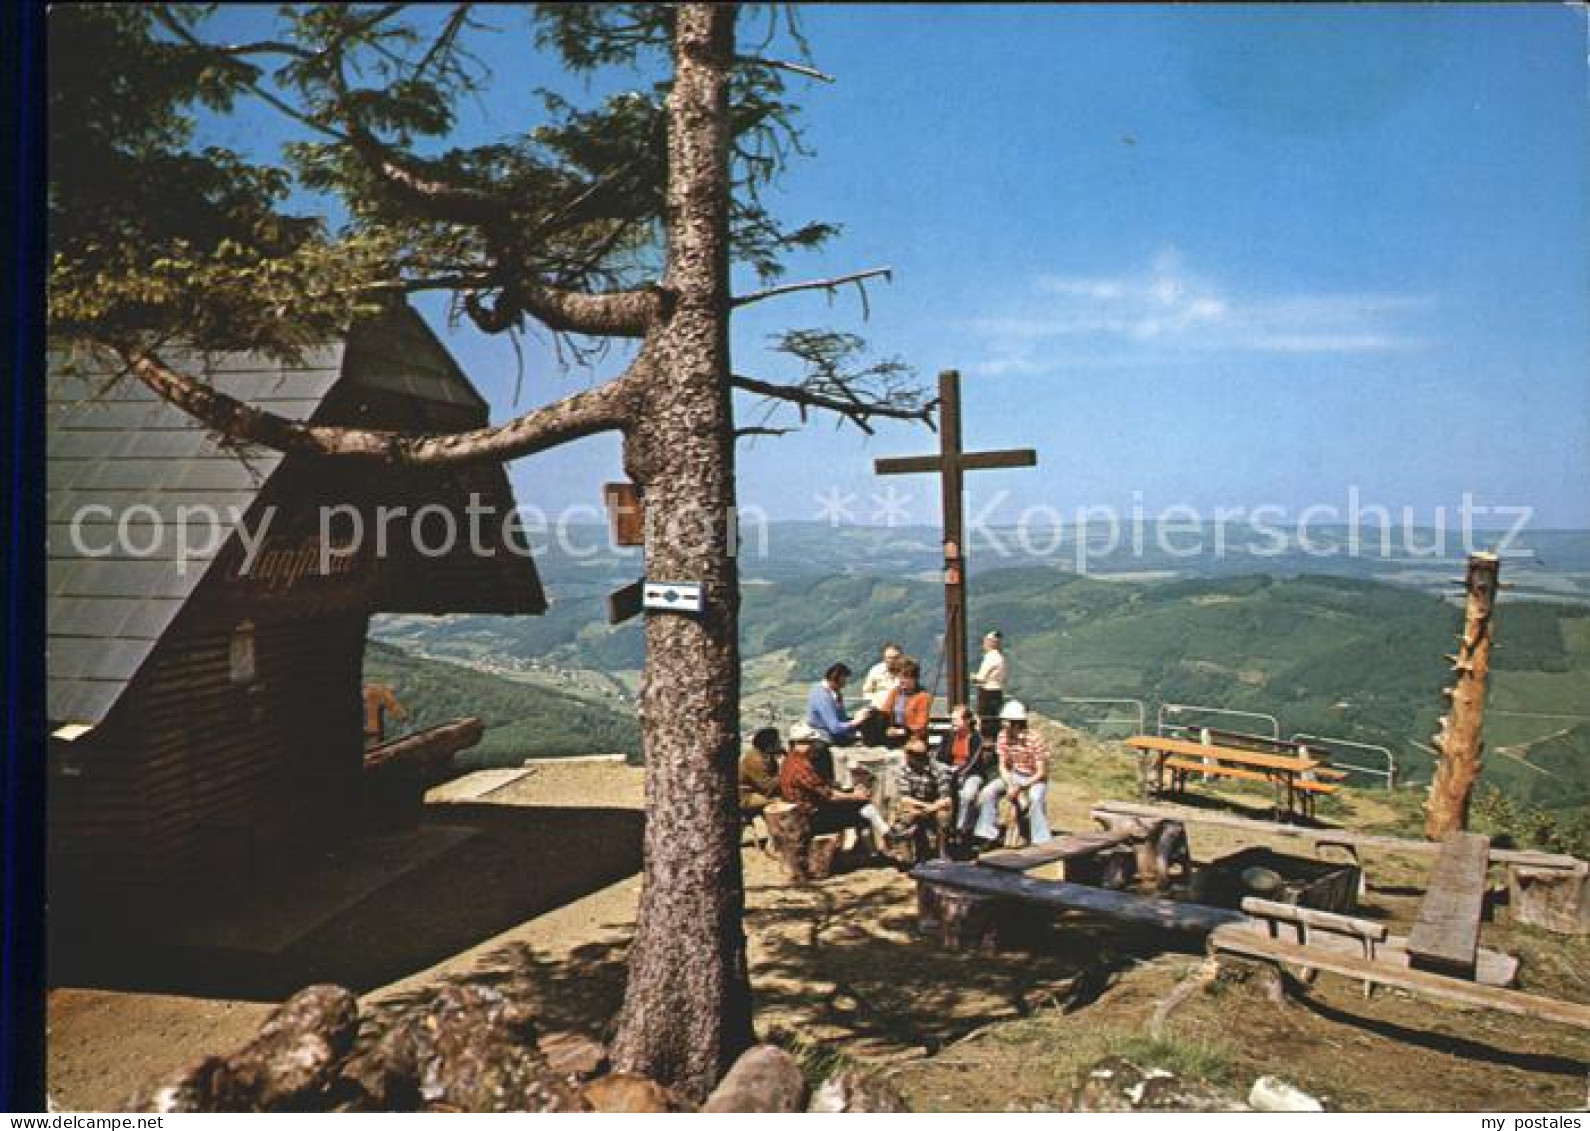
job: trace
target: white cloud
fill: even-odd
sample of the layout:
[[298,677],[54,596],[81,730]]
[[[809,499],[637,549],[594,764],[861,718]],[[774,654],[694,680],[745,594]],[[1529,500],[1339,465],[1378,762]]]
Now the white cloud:
[[1162,356],[1208,359],[1212,355],[1257,354],[1360,354],[1418,350],[1426,343],[1409,328],[1410,316],[1432,305],[1428,297],[1380,293],[1310,293],[1269,296],[1245,293],[1189,271],[1174,248],[1160,253],[1146,271],[1128,275],[1099,277],[1046,274],[1036,278],[1024,315],[974,318],[970,328],[981,337],[986,359],[978,369],[987,374],[1039,374],[1063,365],[1118,360],[1142,363],[1141,351],[1149,347]]

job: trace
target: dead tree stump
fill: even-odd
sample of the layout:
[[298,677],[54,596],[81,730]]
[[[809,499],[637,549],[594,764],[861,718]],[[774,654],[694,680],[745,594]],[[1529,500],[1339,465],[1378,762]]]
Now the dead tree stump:
[[815,880],[825,879],[832,875],[835,861],[841,848],[843,837],[839,834],[822,834],[811,838],[806,856],[806,870],[809,878]]
[[919,928],[936,935],[947,949],[991,952],[998,949],[1000,942],[1000,914],[1006,902],[996,897],[965,891],[942,885],[919,881],[918,890],[919,915],[925,907],[929,917],[919,921]]
[[1467,595],[1463,629],[1456,653],[1449,658],[1455,674],[1454,685],[1444,690],[1451,703],[1450,712],[1440,718],[1440,730],[1431,743],[1440,752],[1426,805],[1425,836],[1439,841],[1451,833],[1467,829],[1471,793],[1481,770],[1483,718],[1489,662],[1493,633],[1493,613],[1499,581],[1499,558],[1493,553],[1471,553],[1464,583]]
[[809,879],[809,854],[812,837],[809,817],[799,806],[786,802],[773,802],[767,806],[763,813],[776,854],[782,862],[791,881],[799,883]]

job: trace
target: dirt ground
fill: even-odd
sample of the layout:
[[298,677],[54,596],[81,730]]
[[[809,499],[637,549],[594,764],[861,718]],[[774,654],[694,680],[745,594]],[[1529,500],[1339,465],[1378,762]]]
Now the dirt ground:
[[[1153,1008],[1203,957],[1192,950],[1167,950],[1160,936],[1070,917],[1028,948],[998,955],[951,954],[916,931],[914,884],[890,868],[866,868],[803,887],[790,887],[769,857],[747,846],[748,934],[760,1032],[796,1051],[812,1071],[854,1063],[886,1074],[920,1110],[1043,1110],[1063,1108],[1081,1069],[1110,1053],[1219,1084],[1242,1096],[1258,1074],[1277,1074],[1340,1110],[1556,1110],[1585,1108],[1590,1034],[1491,1013],[1458,1009],[1383,990],[1365,1002],[1357,985],[1325,974],[1305,998],[1274,1006],[1251,985],[1219,983],[1178,1008],[1161,1040],[1144,1035]],[[341,980],[359,989],[377,1030],[391,1009],[451,980],[510,985],[533,1000],[546,1027],[605,1035],[620,998],[638,885],[642,772],[615,762],[541,763],[481,784],[457,783],[427,807],[426,821],[475,833],[443,856],[408,871],[264,962],[223,955],[144,956],[141,976],[83,961],[61,972],[50,1002],[50,1080],[53,1103],[65,1109],[112,1109],[171,1069],[246,1040],[273,1002],[310,980]],[[1484,943],[1522,956],[1522,988],[1580,1001],[1590,998],[1590,944],[1487,923]],[[1086,809],[1100,797],[1131,797],[1127,768],[1080,755],[1058,773],[1050,810],[1058,829],[1090,828]],[[1416,907],[1424,864],[1370,856],[1367,913],[1405,925]],[[1193,830],[1193,851],[1202,860],[1240,847],[1233,836]],[[1375,824],[1374,800],[1367,797],[1351,823]]]

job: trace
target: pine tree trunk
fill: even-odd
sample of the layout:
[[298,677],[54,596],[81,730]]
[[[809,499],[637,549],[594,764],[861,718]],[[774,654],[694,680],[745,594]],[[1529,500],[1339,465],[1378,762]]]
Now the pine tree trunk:
[[657,373],[641,419],[626,435],[627,468],[644,493],[647,522],[646,555],[648,579],[703,583],[705,609],[700,615],[649,613],[646,626],[647,668],[640,709],[647,768],[643,888],[614,1057],[616,1067],[661,1081],[700,1101],[752,1041],[735,780],[738,745],[739,662],[733,427],[728,340],[729,303],[727,82],[733,54],[733,9],[689,4],[677,10],[675,85],[670,95],[669,274],[665,284],[673,300],[664,324],[646,347]]

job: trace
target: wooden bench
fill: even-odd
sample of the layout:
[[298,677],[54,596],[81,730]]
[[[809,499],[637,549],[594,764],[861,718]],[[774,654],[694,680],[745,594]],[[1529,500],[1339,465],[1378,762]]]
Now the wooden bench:
[[1110,850],[1133,843],[1134,833],[1125,830],[1060,835],[1048,842],[1015,849],[1007,849],[984,852],[978,858],[979,865],[1015,872],[1027,872],[1056,865],[1057,876],[1046,877],[1072,881],[1092,882],[1099,870],[1097,858]]
[[1590,1029],[1590,1005],[1562,1001],[1448,977],[1414,968],[1397,966],[1344,953],[1335,953],[1262,935],[1244,927],[1221,927],[1210,933],[1210,951],[1275,963],[1321,970],[1422,995],[1526,1017]]
[[1416,967],[1467,978],[1473,977],[1486,889],[1490,844],[1489,838],[1481,834],[1457,832],[1446,836],[1431,871],[1429,883],[1407,946]]
[[[1199,772],[1218,776],[1269,783],[1276,780],[1270,775],[1257,771],[1183,758],[1170,758],[1163,763],[1167,768],[1183,773]],[[1308,793],[1331,794],[1338,792],[1340,787],[1326,782],[1314,781],[1304,778],[1297,778],[1290,783],[1293,789]],[[1328,771],[1323,768],[1308,772],[1320,775],[1329,773],[1333,776],[1346,777],[1345,773],[1338,771]]]
[[[1293,927],[1298,944],[1309,945],[1311,930],[1352,939],[1360,945],[1364,959],[1373,961],[1377,958],[1376,948],[1388,940],[1390,932],[1385,924],[1310,908],[1251,897],[1241,900],[1241,910],[1265,922],[1271,938],[1279,938],[1281,923]],[[1372,992],[1372,981],[1366,980],[1363,985],[1364,997],[1369,998]]]
[[1062,881],[1040,879],[1002,869],[973,864],[933,861],[917,866],[910,874],[921,887],[947,888],[1014,904],[1040,908],[1050,912],[1067,910],[1089,913],[1133,924],[1156,927],[1173,933],[1208,934],[1222,925],[1251,923],[1243,913],[1228,909],[1114,891]]
[[[1246,831],[1253,834],[1345,846],[1419,855],[1438,855],[1442,846],[1433,842],[1339,828],[1312,828],[1278,822],[1262,821],[1227,813],[1171,804],[1152,805],[1134,801],[1103,800],[1090,809],[1091,818],[1106,826],[1118,821],[1141,820],[1170,820]],[[1530,850],[1492,848],[1488,851],[1490,863],[1576,872],[1585,872],[1588,863],[1573,856]]]

